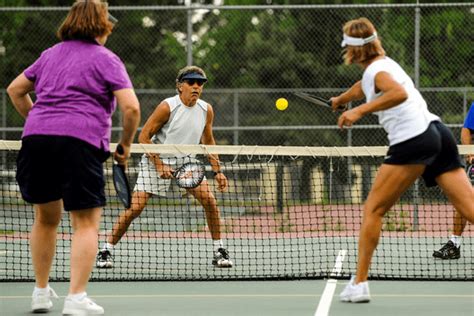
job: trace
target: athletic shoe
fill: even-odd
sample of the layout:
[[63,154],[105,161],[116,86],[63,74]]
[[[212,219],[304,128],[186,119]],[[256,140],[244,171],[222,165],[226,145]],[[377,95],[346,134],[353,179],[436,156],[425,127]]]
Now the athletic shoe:
[[100,250],[97,255],[97,259],[96,266],[98,268],[102,268],[106,269],[108,268],[112,268],[113,264],[111,252],[109,250],[105,249],[104,250]]
[[229,254],[227,250],[223,248],[219,248],[214,254],[214,257],[212,261],[212,264],[217,267],[222,268],[229,268],[233,266],[233,262],[230,259]]
[[49,287],[47,292],[43,292],[35,291],[33,292],[31,306],[33,314],[34,313],[45,313],[49,312],[53,305],[51,298],[58,298],[58,296],[53,289]]
[[367,281],[355,284],[355,277],[352,277],[349,283],[341,293],[340,296],[340,300],[343,302],[364,303],[370,301],[370,293],[368,283]]
[[458,259],[461,257],[460,252],[460,246],[456,247],[453,242],[450,239],[440,250],[436,251],[433,252],[433,257],[443,259]]
[[93,301],[86,295],[80,300],[66,297],[63,310],[63,315],[104,315],[104,309]]

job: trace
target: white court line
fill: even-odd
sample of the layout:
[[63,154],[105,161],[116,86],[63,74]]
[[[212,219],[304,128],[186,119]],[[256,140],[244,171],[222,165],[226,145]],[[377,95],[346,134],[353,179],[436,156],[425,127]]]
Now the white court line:
[[[112,294],[110,295],[90,295],[91,298],[286,298],[314,297],[314,294],[136,294],[118,295]],[[25,296],[12,295],[10,296],[0,296],[0,299],[31,299],[31,295]],[[57,297],[65,299],[66,295]]]
[[[329,279],[326,284],[325,288],[321,297],[316,311],[315,312],[314,316],[328,316],[329,311],[336,287],[337,283],[337,279]],[[347,252],[346,250],[340,250],[336,259],[335,265],[330,275],[331,277],[338,276],[341,274],[342,267],[342,263],[344,259]]]
[[[101,295],[91,295],[90,298],[126,298],[130,299],[141,298],[214,298],[280,298],[310,297],[314,298],[315,294],[128,294],[124,295],[118,294],[105,294]],[[371,295],[371,297],[392,298],[440,298],[438,299],[465,298],[474,299],[474,295],[464,294],[419,294],[415,295],[410,293],[405,294],[385,294]],[[27,299],[31,299],[31,295],[0,295],[0,299],[4,300]],[[60,296],[58,298],[65,298],[66,295]]]

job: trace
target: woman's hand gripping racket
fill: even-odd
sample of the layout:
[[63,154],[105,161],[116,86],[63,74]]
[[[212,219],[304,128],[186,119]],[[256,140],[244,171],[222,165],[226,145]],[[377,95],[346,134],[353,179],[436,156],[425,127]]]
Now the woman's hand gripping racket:
[[[328,108],[332,109],[332,102],[323,98],[317,96],[302,92],[295,92],[294,95],[314,104]],[[341,111],[345,111],[348,107],[344,105],[340,105],[337,110]]]
[[175,179],[176,184],[181,188],[190,189],[198,187],[204,179],[205,171],[205,167],[201,164],[197,162],[190,162],[184,164],[173,172],[173,175]]
[[[125,169],[125,165],[118,164],[114,158],[113,168],[112,166],[113,176],[113,181],[115,189],[119,198],[122,202],[125,208],[130,208],[131,204],[131,198],[130,187],[129,182],[126,176]],[[118,143],[117,148],[117,153],[122,155],[124,152],[122,145]]]

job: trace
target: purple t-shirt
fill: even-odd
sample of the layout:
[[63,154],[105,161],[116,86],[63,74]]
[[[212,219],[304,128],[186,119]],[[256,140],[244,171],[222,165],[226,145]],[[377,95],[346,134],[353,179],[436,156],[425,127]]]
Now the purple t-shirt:
[[106,48],[92,41],[71,40],[62,42],[44,51],[36,61],[24,71],[24,75],[34,83],[37,99],[27,117],[22,137],[33,135],[46,135],[69,136],[80,139],[108,152],[111,132],[111,117],[116,107],[116,103],[113,91],[133,87],[124,65],[116,55]]

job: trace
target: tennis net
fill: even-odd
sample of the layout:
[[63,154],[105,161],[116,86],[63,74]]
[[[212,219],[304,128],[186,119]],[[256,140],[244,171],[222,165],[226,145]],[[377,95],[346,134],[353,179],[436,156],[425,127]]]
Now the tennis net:
[[[192,196],[172,184],[164,196],[155,196],[149,200],[142,214],[132,222],[127,232],[113,250],[113,269],[93,269],[92,280],[224,280],[249,279],[348,278],[355,270],[357,258],[357,243],[362,214],[362,206],[386,151],[386,147],[290,147],[133,145],[128,174],[133,189],[140,169],[139,162],[145,152],[176,155],[193,154],[206,165],[206,177],[217,200],[221,218],[221,238],[234,264],[233,268],[221,269],[212,266],[213,244],[203,208]],[[473,280],[474,230],[469,223],[464,231],[460,258],[456,260],[440,260],[432,257],[432,253],[446,242],[452,230],[454,209],[438,188],[427,188],[421,179],[408,190],[385,217],[380,242],[373,259],[369,278],[379,279]],[[15,161],[21,143],[17,141],[0,141],[1,186],[0,229],[0,280],[5,281],[25,281],[34,279],[29,251],[28,240],[34,214],[32,206],[22,200],[15,178]],[[69,252],[71,233],[69,217],[65,211],[58,233],[57,251],[51,276],[52,280],[69,280]],[[101,244],[105,241],[123,208],[115,192],[112,181],[112,162],[110,158],[104,165],[108,203],[104,209],[99,238]],[[206,154],[219,154],[222,168],[230,183],[227,192],[219,193]],[[474,146],[460,146],[461,153],[474,153]]]

